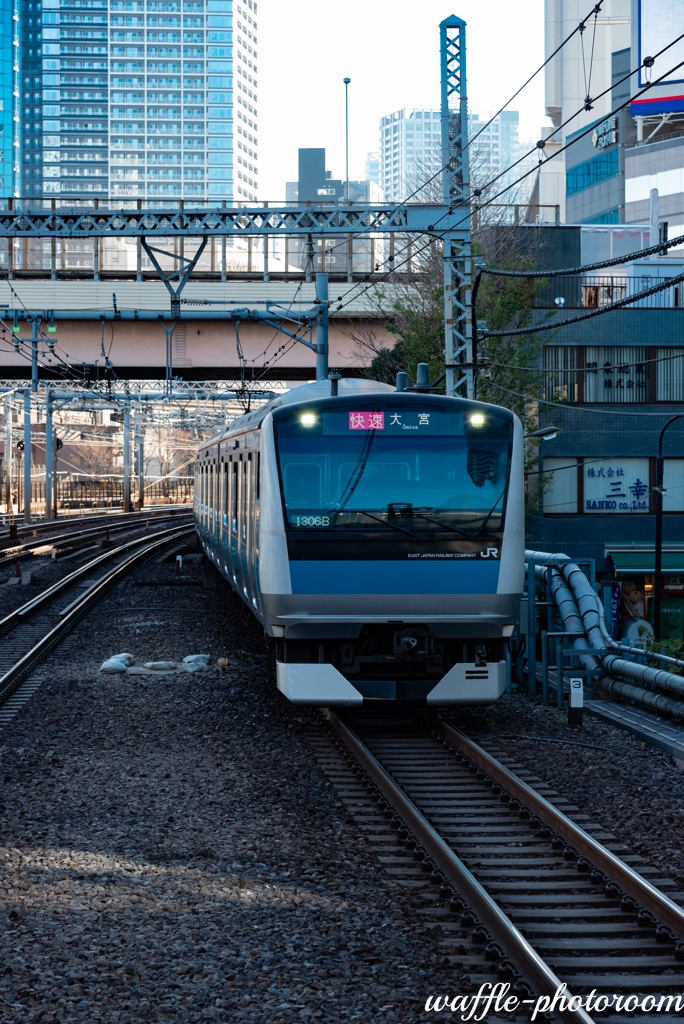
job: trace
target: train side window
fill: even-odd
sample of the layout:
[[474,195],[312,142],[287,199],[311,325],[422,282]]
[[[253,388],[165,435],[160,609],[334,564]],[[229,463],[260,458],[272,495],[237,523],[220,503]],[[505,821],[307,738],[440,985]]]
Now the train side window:
[[223,524],[227,526],[228,518],[228,505],[229,487],[228,464],[224,462],[223,465],[223,495],[222,504]]
[[231,507],[232,515],[232,529],[233,533],[237,534],[238,495],[238,462],[234,461],[232,464],[232,489]]
[[243,541],[246,539],[246,518],[248,477],[247,472],[248,464],[245,459],[242,463],[240,509],[241,534]]
[[256,454],[255,482],[255,500],[258,501],[260,500],[260,450]]

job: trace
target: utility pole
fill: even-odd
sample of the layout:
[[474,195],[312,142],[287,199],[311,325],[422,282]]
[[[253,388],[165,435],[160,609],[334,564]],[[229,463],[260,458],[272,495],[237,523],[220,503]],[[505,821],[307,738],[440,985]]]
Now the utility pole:
[[24,391],[24,522],[28,524],[31,520],[31,465],[32,461],[31,456],[31,390],[27,387]]
[[45,458],[46,473],[45,480],[45,512],[46,520],[52,520],[54,508],[53,494],[54,478],[54,449],[53,426],[53,407],[51,393],[49,388],[46,393],[46,431],[45,435],[46,439]]
[[[443,258],[444,282],[446,394],[453,396],[465,385],[467,398],[473,398],[475,393],[474,380],[471,311],[470,197],[469,186],[467,78],[466,73],[466,23],[454,15],[440,23],[441,130],[443,202],[455,213],[457,226],[445,234]],[[456,94],[458,107],[450,107],[450,98]]]
[[345,85],[345,153],[346,157],[345,172],[346,194],[346,202],[349,203],[349,131],[348,102],[348,86],[351,82],[351,78],[345,77],[343,81]]
[[656,484],[654,488],[656,523],[655,548],[654,599],[654,607],[653,624],[655,639],[660,640],[661,586],[662,556],[662,532],[663,500],[664,486],[663,488],[664,470],[662,449],[664,435],[668,427],[674,422],[684,416],[684,414],[679,414],[670,418],[663,427],[659,435],[658,450],[656,465]]
[[327,379],[328,375],[328,362],[329,344],[328,340],[329,322],[329,304],[328,300],[329,292],[328,273],[316,273],[316,292],[317,300],[320,305],[319,317],[316,329],[316,380]]
[[5,421],[5,498],[8,517],[12,510],[11,480],[12,472],[12,411],[11,400],[7,398],[4,405]]
[[123,418],[123,512],[127,513],[131,511],[131,468],[130,435],[130,400],[128,395],[125,400]]
[[39,321],[35,315],[31,318],[32,336],[31,340],[32,344],[32,378],[31,391],[35,394],[38,390],[38,329]]
[[138,509],[141,510],[144,505],[144,435],[142,432],[140,422],[136,414],[135,423],[135,443],[137,447],[138,467],[137,465],[138,475]]

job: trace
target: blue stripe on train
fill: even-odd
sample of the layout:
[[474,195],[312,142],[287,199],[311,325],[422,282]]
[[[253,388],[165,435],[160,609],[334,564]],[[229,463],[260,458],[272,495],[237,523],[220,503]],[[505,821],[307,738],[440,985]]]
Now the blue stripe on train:
[[292,592],[298,594],[492,594],[497,592],[500,561],[377,561],[373,560],[327,561],[308,561],[289,561]]

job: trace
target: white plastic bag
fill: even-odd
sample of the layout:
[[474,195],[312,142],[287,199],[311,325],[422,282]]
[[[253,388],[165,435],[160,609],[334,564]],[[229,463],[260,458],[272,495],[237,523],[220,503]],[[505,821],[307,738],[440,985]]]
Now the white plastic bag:
[[99,671],[106,674],[122,674],[126,672],[127,665],[119,658],[109,658],[103,662]]
[[153,661],[144,663],[144,668],[157,671],[164,671],[175,670],[177,666],[175,662],[171,661]]
[[113,659],[119,660],[123,662],[125,666],[132,666],[135,662],[135,656],[130,653],[120,653],[122,654],[113,655],[110,660]]

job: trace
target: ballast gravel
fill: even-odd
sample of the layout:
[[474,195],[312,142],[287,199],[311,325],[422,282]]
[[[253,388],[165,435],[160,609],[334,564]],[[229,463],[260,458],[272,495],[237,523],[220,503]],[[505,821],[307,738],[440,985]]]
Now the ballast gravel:
[[[416,926],[415,897],[387,876],[317,765],[306,738],[318,715],[289,705],[267,678],[265,646],[250,625],[225,610],[204,564],[186,560],[178,577],[173,562],[144,564],[117,586],[36,671],[44,685],[0,736],[0,769],[4,781],[0,811],[0,1021],[108,1022],[126,1024],[219,1021],[393,1021],[406,1024],[425,1019],[425,997],[454,991],[459,981],[439,950],[439,936]],[[134,653],[137,665],[209,652],[213,661],[206,672],[163,675],[99,675],[102,660],[123,651]]]

